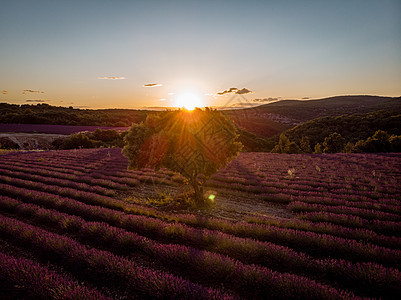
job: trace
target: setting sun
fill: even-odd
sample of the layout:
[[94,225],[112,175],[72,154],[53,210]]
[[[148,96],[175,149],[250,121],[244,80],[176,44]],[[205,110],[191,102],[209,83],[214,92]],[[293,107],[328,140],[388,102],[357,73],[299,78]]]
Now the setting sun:
[[178,94],[175,102],[174,106],[178,108],[184,108],[188,110],[193,110],[197,107],[199,107],[199,108],[204,106],[204,104],[201,97],[197,94],[190,92],[185,92],[187,93]]

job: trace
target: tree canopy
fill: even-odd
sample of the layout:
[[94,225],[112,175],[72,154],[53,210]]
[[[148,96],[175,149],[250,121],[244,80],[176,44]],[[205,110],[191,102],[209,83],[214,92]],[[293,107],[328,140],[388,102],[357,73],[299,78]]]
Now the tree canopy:
[[237,130],[233,122],[220,112],[206,108],[205,110],[197,109],[193,111],[182,110],[149,114],[145,121],[138,124],[133,125],[124,139],[125,143],[123,153],[129,160],[128,169],[138,169],[146,167],[157,169],[161,167],[165,167],[184,176],[192,186],[194,190],[194,199],[198,205],[204,205],[203,192],[203,186],[206,180],[219,169],[224,166],[236,156],[242,148],[242,144],[237,141],[238,137]]

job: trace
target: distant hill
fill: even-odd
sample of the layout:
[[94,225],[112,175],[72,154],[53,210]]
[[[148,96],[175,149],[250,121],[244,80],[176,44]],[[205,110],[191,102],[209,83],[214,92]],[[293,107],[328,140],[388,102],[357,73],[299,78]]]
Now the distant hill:
[[[298,144],[304,136],[309,138],[312,147],[317,143],[322,143],[326,137],[335,132],[339,133],[345,138],[346,142],[357,142],[358,140],[365,139],[374,134],[378,130],[386,131],[388,134],[401,135],[401,110],[391,110],[393,111],[380,110],[380,111],[362,114],[346,115],[334,117],[323,117],[312,120],[297,126],[284,132],[287,137]],[[272,140],[278,140],[277,136]]]
[[365,96],[339,96],[315,100],[283,100],[272,103],[245,109],[228,110],[224,112],[241,128],[260,136],[269,138],[293,127],[313,119],[330,116],[337,116],[353,114],[360,114],[378,111],[378,110],[401,111],[401,97],[395,97]]
[[270,137],[282,132],[292,127],[299,123],[293,123],[292,120],[285,120],[285,117],[282,117],[282,120],[277,119],[272,114],[261,112],[256,109],[241,109],[235,110],[223,111],[238,127],[242,129],[253,133],[259,136],[264,137]]
[[284,117],[302,122],[308,121],[316,118],[328,116],[338,116],[348,114],[359,114],[377,111],[380,110],[401,110],[401,97],[391,97],[369,96],[362,95],[358,96],[338,96],[315,100],[284,100],[259,106],[249,110],[255,110],[259,112],[267,112],[280,115]]

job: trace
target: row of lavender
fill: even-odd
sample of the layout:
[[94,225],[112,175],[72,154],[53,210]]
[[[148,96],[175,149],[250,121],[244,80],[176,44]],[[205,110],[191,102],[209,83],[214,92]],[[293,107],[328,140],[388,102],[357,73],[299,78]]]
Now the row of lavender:
[[[135,253],[144,253],[154,261],[182,273],[185,269],[185,275],[191,279],[207,284],[223,283],[243,296],[252,297],[260,297],[267,294],[290,295],[294,292],[305,297],[318,297],[332,295],[351,295],[320,284],[307,278],[283,273],[274,272],[264,267],[244,264],[234,259],[211,252],[187,246],[170,244],[161,244],[134,233],[99,222],[87,222],[82,218],[39,207],[31,204],[25,204],[10,198],[2,200],[8,205],[2,206],[2,210],[13,214],[17,217],[21,217],[39,226],[48,226],[62,234],[67,233],[80,242],[95,247],[101,247],[119,255],[130,256]],[[305,285],[302,291],[298,287],[299,281]],[[395,278],[400,274],[395,273],[391,275]]]
[[24,287],[22,291],[18,291],[20,296],[23,292],[36,298],[49,299],[90,299],[97,300],[110,299],[95,289],[89,288],[55,272],[40,264],[29,259],[21,258],[17,258],[0,252],[0,277],[2,281],[0,296],[9,298],[12,293],[16,293],[16,286],[20,287]]
[[[149,255],[152,254],[152,257],[160,259],[164,256],[163,262],[168,262],[183,266],[187,269],[192,268],[210,278],[211,274],[217,274],[216,282],[220,278],[226,278],[233,270],[237,270],[235,278],[237,283],[241,282],[242,286],[249,283],[246,278],[259,278],[260,284],[256,281],[253,281],[252,285],[245,285],[255,293],[254,287],[262,287],[260,291],[265,292],[267,288],[270,293],[278,292],[281,286],[285,286],[292,285],[292,292],[297,289],[297,283],[301,281],[307,284],[306,292],[311,294],[320,293],[319,288],[320,284],[316,284],[308,279],[285,275],[254,267],[244,265],[221,256],[203,251],[192,250],[182,246],[173,246],[164,245],[156,247],[155,244],[145,239],[140,239],[136,236],[115,228],[109,227],[103,223],[83,223],[82,219],[80,218],[44,209],[31,205],[25,205],[17,201],[10,198],[2,198],[2,210],[9,213],[16,212],[17,216],[34,221],[47,224],[53,228],[58,227],[62,230],[67,232],[76,231],[87,243],[91,238],[95,239],[96,243],[110,245],[113,250],[118,249],[134,249],[139,247]],[[39,195],[38,199],[43,198],[44,195]],[[130,222],[133,227],[135,222]],[[284,290],[279,293],[283,295]],[[198,264],[194,266],[194,261]],[[220,269],[223,274],[219,274]],[[240,289],[243,293],[245,289]],[[325,290],[330,288],[323,287]],[[297,294],[304,292],[298,291]],[[208,264],[211,266],[207,269]]]
[[[163,181],[167,184],[171,184],[175,181],[182,182],[182,178],[175,174],[166,170],[162,173],[155,173],[151,170],[131,171],[126,171],[126,161],[118,164],[109,156],[110,152],[117,149],[112,149],[105,151],[95,151],[101,153],[99,160],[95,159],[100,155],[95,155],[94,162],[84,156],[79,158],[79,160],[74,160],[75,155],[71,156],[67,156],[61,155],[53,158],[54,153],[39,154],[33,153],[24,155],[23,160],[19,157],[4,157],[0,164],[0,168],[15,171],[26,172],[28,166],[32,174],[61,179],[66,179],[76,182],[102,186],[111,189],[123,190],[131,186],[136,186],[140,182],[151,182]],[[80,151],[87,152],[85,150]],[[118,149],[120,155],[120,150]]]
[[[6,169],[1,171],[9,176],[0,176],[0,182],[13,184],[15,186],[24,187],[33,190],[52,192],[62,196],[72,197],[79,200],[84,199],[93,203],[120,210],[124,210],[140,214],[157,216],[166,220],[172,220],[194,225],[193,220],[198,220],[195,218],[182,217],[174,216],[169,216],[165,214],[157,213],[148,209],[144,210],[139,207],[131,205],[126,205],[125,203],[117,201],[113,199],[87,192],[88,186],[83,184],[78,185],[74,182],[71,182],[67,180],[59,181],[61,180],[50,177],[42,177],[28,174],[25,172],[13,172]],[[347,237],[353,237],[356,239],[371,240],[369,241],[392,246],[393,241],[389,239],[385,239],[377,235],[375,239],[373,236],[373,232],[360,231],[340,230],[337,226],[335,230],[327,229],[323,230],[321,225],[318,229],[314,229],[309,226],[308,229],[316,232],[334,234]],[[96,186],[89,186],[93,190],[103,195],[103,189],[96,188]],[[63,187],[71,185],[81,187],[81,191]],[[24,180],[17,178],[15,178],[18,176],[32,180]],[[37,182],[38,179],[42,179],[42,182]],[[387,214],[390,216],[395,216],[397,215]],[[51,180],[52,185],[48,184]],[[226,229],[227,225],[222,228]],[[212,228],[215,229],[222,229],[220,228]],[[206,224],[201,225],[206,226]]]
[[[180,266],[185,270],[193,270],[197,275],[202,274],[215,282],[224,278],[234,280],[236,287],[240,287],[239,291],[244,292],[251,288],[247,295],[258,292],[262,293],[267,292],[272,293],[272,276],[275,282],[281,278],[273,290],[278,292],[280,286],[292,287],[290,292],[298,294],[302,292],[297,290],[297,281],[309,287],[307,293],[320,293],[315,283],[303,277],[295,277],[277,273],[261,267],[243,265],[238,261],[213,253],[215,252],[236,257],[241,261],[251,262],[257,262],[270,268],[285,269],[290,272],[313,274],[319,278],[333,279],[352,289],[363,286],[370,294],[391,295],[399,291],[398,279],[401,274],[396,270],[372,263],[353,263],[342,260],[326,259],[321,260],[313,258],[301,253],[297,253],[290,249],[269,243],[262,243],[238,238],[205,230],[196,230],[183,226],[172,226],[159,221],[141,217],[129,216],[114,211],[86,205],[66,199],[63,204],[55,197],[53,204],[58,210],[70,211],[71,215],[63,214],[53,210],[41,209],[34,205],[24,204],[19,201],[8,198],[1,199],[1,210],[35,222],[59,229],[63,233],[75,232],[86,244],[92,240],[100,245],[107,245],[119,254],[134,250],[143,252],[155,259],[159,259],[165,264]],[[141,232],[148,236],[166,242],[172,239],[178,240],[183,244],[192,244],[212,251],[201,251],[183,246],[168,245],[155,243],[128,232]],[[98,219],[117,226],[111,227],[102,223],[86,222],[81,218],[72,216],[76,213],[80,213],[88,219]],[[30,198],[32,202],[49,204],[49,197],[44,202],[45,194],[38,194],[36,199]],[[387,258],[399,255],[398,251],[387,253]],[[379,287],[383,282],[387,283],[385,289]],[[117,229],[123,227],[126,231]],[[369,273],[374,269],[374,275]],[[283,296],[285,291],[279,291]],[[394,263],[399,264],[395,258]]]
[[[215,255],[230,255],[236,262],[242,262],[246,265],[254,263],[283,272],[296,272],[299,276],[318,277],[329,283],[333,281],[347,289],[370,295],[388,295],[396,292],[399,275],[393,267],[399,268],[400,264],[398,260],[400,247],[399,230],[393,226],[394,221],[383,219],[376,230],[335,225],[331,223],[318,223],[299,221],[284,222],[275,220],[255,219],[248,221],[259,224],[233,223],[216,219],[202,220],[190,215],[170,215],[143,207],[125,204],[109,197],[113,194],[108,192],[121,187],[111,185],[102,189],[96,188],[92,184],[80,185],[83,191],[77,192],[73,179],[104,175],[111,182],[119,175],[129,174],[131,178],[139,175],[128,173],[123,169],[125,163],[117,149],[105,150],[82,150],[82,155],[74,151],[41,153],[2,161],[2,176],[0,180],[3,184],[4,191],[13,197],[84,217],[91,221],[102,221],[122,229],[143,234],[161,242],[175,241],[186,247],[194,247]],[[44,168],[50,168],[59,175],[66,174],[64,181],[51,184],[52,173],[36,175],[27,174],[23,166],[33,165],[38,172]],[[168,172],[152,174],[151,170],[143,170],[139,176],[145,176],[167,182],[173,182],[164,178],[174,176]],[[384,218],[397,218],[397,202],[386,208],[394,210],[391,215],[384,215]],[[127,214],[151,216],[151,218],[130,217],[130,222],[126,221]],[[253,244],[249,237],[254,238],[269,244]],[[217,230],[226,234],[210,232],[204,229],[196,230],[195,227]],[[35,197],[31,190],[44,190],[49,193],[36,193],[40,196]],[[338,258],[337,260],[321,259],[323,254]],[[20,171],[12,170],[13,163],[20,163]],[[97,206],[85,207],[80,201],[87,201]],[[391,228],[388,235],[382,235],[383,228]],[[350,278],[345,280],[341,277],[343,273],[350,274]],[[233,238],[234,235],[248,239],[244,241]],[[72,184],[71,188],[56,188]],[[176,254],[178,261],[182,260],[182,255]],[[60,199],[60,194],[70,198]],[[75,171],[74,178],[67,178]],[[111,211],[98,206],[110,207]],[[266,258],[262,257],[265,253],[269,254]],[[226,266],[223,259],[221,265]],[[129,224],[128,229],[123,225]],[[386,283],[383,288],[382,282]]]
[[[397,206],[393,205],[385,205],[381,204],[379,205],[376,203],[371,203],[371,206],[374,206],[375,209],[386,209],[392,211],[396,211],[397,213]],[[384,223],[379,221],[378,224],[374,225],[373,228],[379,228],[379,230],[383,228],[387,228],[390,227],[390,231],[393,224],[391,222],[389,227],[388,224],[381,224]],[[351,218],[350,220],[354,222],[352,222],[353,227],[363,227],[363,224],[357,224],[359,223],[355,222],[355,218]],[[389,214],[388,214],[384,216],[387,217],[389,217],[391,220],[391,218],[396,219],[396,216]],[[366,206],[366,202],[360,202],[358,203],[362,203]],[[364,213],[364,211],[359,211],[359,213]],[[343,222],[345,221],[343,220],[337,220]],[[343,203],[340,204],[343,205]],[[397,230],[394,231],[397,232]],[[346,219],[345,222],[347,221]]]
[[[388,225],[383,223],[383,221],[399,221],[399,216],[400,209],[396,198],[397,194],[393,195],[394,198],[388,199],[385,198],[375,199],[345,195],[336,195],[336,198],[328,196],[325,197],[312,195],[303,195],[296,198],[291,197],[293,202],[290,207],[295,211],[302,209],[311,213],[301,216],[305,218],[309,217],[314,220],[323,218],[324,215],[326,219],[335,219],[332,213],[341,214],[342,218],[335,220],[339,225],[343,224],[358,228],[363,228],[367,223],[368,229],[385,230],[391,233],[394,224],[397,228],[397,223]],[[73,180],[90,184],[98,184],[110,188],[125,189],[129,186],[135,186],[140,181],[147,182],[150,178],[154,182],[172,183],[171,174],[154,174],[149,177],[150,172],[145,170],[141,172],[126,172],[120,168],[125,165],[124,159],[121,159],[117,149],[107,150],[106,161],[102,162],[106,158],[98,159],[99,153],[92,158],[92,167],[89,163],[84,169],[81,162],[77,161],[75,166],[65,170],[65,166],[61,165],[58,170],[70,175],[72,171],[78,174]],[[36,177],[23,174],[25,170],[20,167],[20,173],[14,173],[14,177],[31,178]],[[43,175],[55,177],[60,176],[60,172],[56,172],[52,170]],[[281,194],[269,194],[269,197],[276,197],[282,195],[288,196],[288,190],[283,189]],[[96,167],[109,164],[113,166],[104,170],[95,169]],[[38,172],[43,174],[45,166],[41,165],[37,165]],[[56,185],[67,186],[76,184],[56,183]],[[107,190],[102,193],[112,195],[112,191]],[[368,224],[371,219],[376,219],[375,224]],[[3,168],[13,168],[11,161],[9,166],[3,166]],[[100,189],[92,186],[86,190]],[[32,168],[32,160],[23,162],[29,163]],[[70,153],[66,153],[62,158],[64,159]],[[131,177],[122,177],[127,173]],[[110,158],[113,156],[118,158],[118,160]],[[47,182],[51,182],[54,179],[48,179]],[[321,205],[328,205],[331,207],[324,207]],[[322,215],[321,211],[328,212]],[[116,172],[109,169],[120,170]],[[112,156],[109,151],[114,151]],[[78,173],[77,169],[81,169]]]
[[[60,194],[64,196],[71,196],[77,192],[66,188],[60,189],[56,186],[49,185],[48,182],[54,179],[49,179],[45,180],[45,186],[40,184],[27,181],[27,183],[24,183],[25,181],[13,178],[17,175],[21,177],[29,178],[30,177],[36,180],[40,177],[36,176],[33,176],[25,174],[27,172],[21,172],[16,174],[9,171],[5,172],[15,176],[11,176],[7,179],[0,177],[3,182],[12,182],[16,185],[24,186],[24,184],[28,184],[30,188],[35,188],[39,190],[56,191]],[[375,209],[387,209],[391,211],[399,212],[397,206],[386,205],[374,203],[376,204],[373,204]],[[394,225],[390,222],[389,225],[380,221],[372,227],[383,228],[390,228]],[[385,222],[387,217],[390,221],[393,219],[397,219],[397,215],[393,214],[386,213],[381,213],[384,217]],[[371,212],[368,212],[373,216],[381,214],[380,212],[375,214]],[[55,176],[55,172],[53,172],[48,175],[51,176]],[[82,197],[89,197],[85,193]],[[146,212],[147,216],[150,212]],[[12,168],[12,165],[7,167]],[[59,182],[53,182],[57,184]],[[363,209],[361,213],[364,213]],[[90,178],[89,176],[85,178]],[[394,231],[397,232],[397,229]]]
[[84,277],[87,281],[96,281],[97,284],[103,284],[112,288],[121,288],[133,295],[153,296],[162,295],[169,297],[189,298],[194,292],[199,299],[220,298],[229,298],[229,296],[216,289],[207,288],[195,283],[180,278],[169,273],[163,272],[140,266],[134,260],[115,255],[110,252],[88,247],[68,237],[47,231],[12,218],[1,216],[0,221],[0,231],[3,238],[12,240],[17,243],[22,247],[29,249],[35,249],[35,254],[37,258],[55,263],[60,265],[73,274],[80,278]]
[[[345,155],[341,154],[327,155],[287,155],[281,156],[255,153],[253,154],[244,154],[228,166],[226,170],[219,172],[209,183],[210,185],[256,193],[263,199],[271,201],[278,201],[288,203],[299,201],[297,209],[293,204],[294,211],[299,208],[300,203],[316,204],[315,206],[311,205],[305,211],[320,211],[323,205],[329,205],[333,207],[323,209],[329,213],[333,212],[344,215],[344,210],[349,215],[357,217],[349,220],[353,226],[362,227],[365,220],[376,219],[386,221],[399,221],[399,217],[390,214],[399,214],[400,210],[398,198],[400,193],[399,187],[401,183],[401,169],[399,156],[390,154],[384,155]],[[111,170],[104,171],[105,176],[111,176],[114,170],[118,176],[127,176],[128,173],[118,169],[125,164],[125,160],[115,152],[115,158],[116,167]],[[166,184],[170,182],[169,173],[163,177]],[[235,173],[240,174],[239,182],[235,182]],[[294,166],[300,166],[298,171]],[[253,184],[243,184],[246,181]],[[313,214],[314,219],[319,217]],[[221,178],[220,182],[215,178]]]
[[[224,235],[220,234],[216,238],[213,232],[209,233],[205,229],[198,231],[189,226],[178,223],[169,223],[156,218],[143,217],[133,215],[128,217],[122,210],[129,213],[135,213],[145,215],[153,212],[137,206],[127,205],[116,200],[100,196],[96,198],[90,197],[87,193],[83,192],[75,197],[92,205],[88,205],[70,198],[64,198],[57,195],[41,192],[35,192],[31,190],[3,184],[3,193],[13,197],[59,210],[88,218],[90,220],[102,221],[117,226],[140,232],[154,238],[158,238],[168,241],[175,237],[180,243],[194,244],[206,247],[212,247],[214,243],[226,242],[225,246],[230,245],[226,252],[233,256],[238,252],[240,257],[242,252],[251,250],[245,249],[233,242],[229,242],[230,238],[223,239]],[[341,238],[325,234],[325,235],[293,229],[270,226],[245,224],[232,224],[209,221],[205,226],[239,236],[255,238],[280,244],[289,245],[294,248],[313,253],[316,249],[340,258],[349,257],[356,259],[363,257],[372,261],[399,265],[397,258],[398,252],[387,249],[391,247],[397,249],[400,242],[400,238],[375,235],[372,239],[378,244],[386,244],[390,247],[362,243],[355,240]],[[362,237],[364,232],[345,231],[349,236]],[[255,244],[256,250],[252,253],[253,257],[257,257],[259,244]],[[183,222],[190,223],[192,219],[185,219],[185,216],[180,218]],[[247,246],[252,245],[252,241],[247,241]],[[201,220],[195,225],[200,225]],[[365,233],[366,238],[370,235]],[[239,250],[235,251],[236,246]],[[112,210],[103,207],[112,208]]]
[[[342,161],[343,155],[331,155],[325,160],[319,157],[305,156],[290,156],[291,162],[284,160],[278,165],[281,158],[268,156],[269,164],[264,163],[259,157],[251,157],[258,154],[242,154],[240,158],[229,165],[226,169],[221,171],[210,180],[210,185],[260,194],[260,196],[273,201],[289,202],[306,197],[317,197],[347,199],[359,199],[363,201],[370,199],[376,200],[380,198],[390,201],[394,200],[398,192],[398,187],[401,183],[399,178],[401,174],[397,166],[397,156],[373,156],[374,165],[370,159],[368,164],[363,162],[367,155],[353,155],[353,164],[348,160]],[[90,173],[103,163],[104,169],[97,170],[91,175],[102,176],[113,176],[117,178],[124,176],[133,176],[132,172],[125,171],[126,161],[121,155],[118,149],[111,149],[106,151],[110,156],[99,162],[93,157],[96,161],[89,166],[82,167],[82,162],[86,158],[82,158],[73,165],[75,172]],[[145,170],[133,174],[136,176],[147,175],[156,176],[151,170]],[[166,172],[157,174],[159,178],[164,176],[163,180],[168,182],[173,174]],[[35,158],[25,161],[35,164]],[[337,165],[331,161],[337,156]],[[58,157],[61,162],[66,156]],[[343,169],[345,164],[349,169]],[[392,168],[394,173],[388,173]],[[255,165],[255,161],[262,162]],[[58,161],[49,159],[54,163]],[[357,160],[361,159],[360,165]]]

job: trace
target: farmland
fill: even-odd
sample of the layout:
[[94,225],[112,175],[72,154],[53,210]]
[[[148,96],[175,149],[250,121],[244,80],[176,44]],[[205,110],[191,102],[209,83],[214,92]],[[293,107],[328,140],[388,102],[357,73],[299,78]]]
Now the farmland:
[[243,153],[208,181],[206,189],[216,195],[214,208],[202,210],[170,210],[156,207],[145,198],[181,190],[183,178],[165,169],[156,172],[150,169],[127,171],[127,161],[118,148],[16,153],[0,155],[0,297],[92,299],[165,298],[229,299],[246,298],[348,299],[361,297],[394,298],[401,293],[401,154],[303,154],[295,155],[260,153]]
[[37,124],[0,124],[0,133],[8,133],[8,134],[16,132],[21,133],[35,133],[50,134],[69,135],[74,133],[86,131],[91,132],[97,129],[108,130],[113,129],[117,131],[123,131],[128,129],[128,127],[115,127],[93,126],[81,126],[59,125]]

